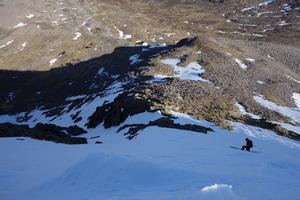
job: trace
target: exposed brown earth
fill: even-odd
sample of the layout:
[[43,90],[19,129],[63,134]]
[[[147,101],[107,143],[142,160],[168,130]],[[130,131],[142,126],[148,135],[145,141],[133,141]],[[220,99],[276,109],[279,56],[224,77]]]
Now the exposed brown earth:
[[[83,0],[69,1],[63,0],[46,2],[35,0],[3,0],[0,9],[1,16],[0,29],[0,45],[4,44],[14,39],[13,43],[4,48],[0,49],[0,68],[4,69],[31,70],[45,70],[68,63],[75,63],[108,53],[118,46],[133,45],[139,40],[145,41],[149,43],[173,43],[185,37],[194,36],[206,37],[209,39],[226,41],[230,44],[236,44],[234,39],[241,39],[247,44],[252,44],[252,41],[265,41],[269,43],[281,43],[299,47],[299,13],[294,8],[299,6],[299,2],[295,1],[277,1],[273,4],[242,12],[243,8],[253,5],[258,5],[260,1],[226,1],[217,3],[221,1],[142,1],[117,0],[111,1]],[[286,14],[279,10],[288,2],[293,9]],[[251,36],[252,33],[265,35],[265,37],[259,37]],[[238,25],[242,24],[254,24],[258,26],[254,28],[250,26]],[[289,25],[279,26],[280,21],[285,21]],[[21,22],[27,26],[13,28]],[[257,15],[266,12],[275,12],[267,15]],[[58,59],[54,64],[48,63],[53,59]],[[259,31],[275,28],[265,33]],[[238,34],[233,31],[246,33],[251,35]],[[76,41],[76,33],[81,33]],[[25,47],[21,46],[27,42]],[[230,23],[226,22],[231,19]]]

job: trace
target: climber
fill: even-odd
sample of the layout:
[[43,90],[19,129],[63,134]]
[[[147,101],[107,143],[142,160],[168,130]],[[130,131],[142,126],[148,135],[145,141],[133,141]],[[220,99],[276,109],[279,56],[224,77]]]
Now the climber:
[[246,148],[247,151],[251,151],[250,150],[253,146],[253,142],[248,138],[245,139],[246,143],[246,144],[242,146],[241,150],[245,150]]

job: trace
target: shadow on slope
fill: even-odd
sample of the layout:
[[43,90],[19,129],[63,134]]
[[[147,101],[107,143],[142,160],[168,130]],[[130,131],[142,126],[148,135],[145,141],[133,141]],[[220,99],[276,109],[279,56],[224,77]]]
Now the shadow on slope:
[[[48,71],[18,71],[0,70],[0,115],[7,114],[14,114],[22,112],[28,112],[36,108],[41,108],[45,110],[52,108],[57,107],[57,110],[53,110],[55,114],[63,110],[66,103],[65,101],[67,97],[74,96],[83,95],[87,96],[92,94],[99,95],[114,82],[127,79],[131,81],[134,76],[144,67],[151,65],[149,62],[151,58],[158,56],[163,53],[169,52],[180,47],[191,45],[197,38],[188,38],[180,41],[175,45],[161,45],[118,47],[110,54],[105,55],[75,64],[68,64],[62,67],[52,69]],[[80,102],[76,102],[71,108],[75,106]],[[91,99],[85,99],[86,102]]]

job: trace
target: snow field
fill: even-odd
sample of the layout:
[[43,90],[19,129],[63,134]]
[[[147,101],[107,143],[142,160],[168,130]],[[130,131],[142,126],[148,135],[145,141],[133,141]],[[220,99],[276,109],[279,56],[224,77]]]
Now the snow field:
[[[184,124],[196,124],[213,128],[214,132],[205,134],[188,131],[154,127],[143,129],[138,136],[130,141],[124,138],[123,132],[116,134],[118,127],[104,129],[101,124],[95,129],[90,129],[86,137],[101,136],[90,140],[88,145],[65,145],[33,140],[26,138],[22,141],[11,138],[0,139],[0,178],[0,196],[7,200],[22,199],[96,199],[204,199],[293,199],[300,194],[298,188],[300,177],[298,172],[300,168],[300,162],[298,158],[300,146],[298,142],[277,135],[270,131],[237,123],[233,124],[236,129],[232,132],[216,127],[213,123],[196,120],[187,115],[173,112],[174,116],[178,117],[174,122]],[[160,113],[142,113],[128,118],[123,124],[144,123],[161,117]],[[247,152],[231,148],[230,146],[241,147],[246,136],[254,141],[254,152]],[[98,140],[104,144],[92,144]]]

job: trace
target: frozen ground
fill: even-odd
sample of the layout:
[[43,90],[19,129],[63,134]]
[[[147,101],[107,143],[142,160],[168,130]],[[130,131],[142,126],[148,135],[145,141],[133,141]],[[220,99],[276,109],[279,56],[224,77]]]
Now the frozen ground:
[[[33,140],[26,138],[22,141],[14,138],[0,139],[0,193],[1,199],[9,200],[26,199],[36,200],[59,199],[155,199],[244,199],[297,199],[300,194],[299,190],[300,178],[299,170],[300,166],[299,154],[300,150],[300,143],[277,135],[269,131],[240,124],[234,124],[235,130],[231,132],[216,127],[212,124],[204,121],[197,121],[184,114],[172,113],[179,117],[175,122],[197,124],[213,128],[214,132],[207,134],[171,129],[152,127],[145,129],[134,139],[130,141],[124,138],[122,133],[116,134],[117,127],[105,130],[101,125],[88,133],[86,137],[100,136],[100,138],[89,139],[89,145],[65,145]],[[160,113],[143,113],[130,118],[123,124],[144,123],[161,117]],[[254,152],[247,152],[232,148],[229,146],[240,147],[247,136],[254,141]],[[93,144],[99,139],[104,144]]]

